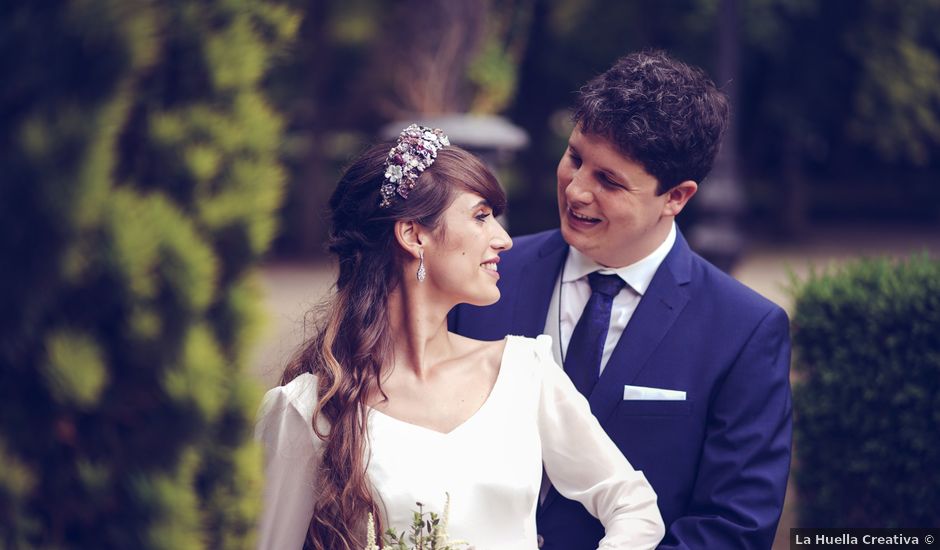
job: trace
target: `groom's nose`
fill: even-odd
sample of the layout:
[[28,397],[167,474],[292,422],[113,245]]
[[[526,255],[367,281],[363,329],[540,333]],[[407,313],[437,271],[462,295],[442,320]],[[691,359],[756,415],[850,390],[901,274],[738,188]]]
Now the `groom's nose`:
[[587,179],[587,175],[583,169],[577,169],[571,176],[571,180],[565,189],[565,193],[569,203],[580,204],[587,204],[591,202],[592,198]]

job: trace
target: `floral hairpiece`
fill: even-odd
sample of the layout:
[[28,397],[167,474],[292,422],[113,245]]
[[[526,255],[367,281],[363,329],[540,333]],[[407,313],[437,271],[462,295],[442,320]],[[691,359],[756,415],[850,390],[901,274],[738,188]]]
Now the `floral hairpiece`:
[[418,176],[434,162],[440,149],[451,144],[448,138],[441,130],[412,124],[403,130],[399,135],[396,145],[390,151],[386,161],[385,182],[380,189],[381,197],[380,207],[390,207],[392,198],[396,194],[407,200],[410,191],[414,188]]

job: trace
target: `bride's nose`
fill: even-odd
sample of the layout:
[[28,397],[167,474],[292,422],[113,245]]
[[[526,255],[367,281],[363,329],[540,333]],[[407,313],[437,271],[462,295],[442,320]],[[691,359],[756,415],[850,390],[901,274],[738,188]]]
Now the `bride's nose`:
[[497,250],[504,251],[511,249],[513,243],[511,238],[502,226],[500,225],[498,230],[491,243],[492,247]]

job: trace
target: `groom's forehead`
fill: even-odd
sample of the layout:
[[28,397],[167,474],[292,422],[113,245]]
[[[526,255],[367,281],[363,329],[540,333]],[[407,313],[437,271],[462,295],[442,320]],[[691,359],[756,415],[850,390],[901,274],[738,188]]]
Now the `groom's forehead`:
[[573,130],[569,139],[569,144],[583,155],[596,150],[602,150],[609,159],[618,163],[622,162],[636,165],[652,178],[659,184],[658,180],[649,170],[647,166],[643,161],[632,154],[628,147],[617,142],[610,133],[584,132],[579,125]]
[[579,125],[574,128],[569,138],[569,144],[575,144],[582,149],[599,148],[603,148],[607,149],[621,157],[625,160],[642,164],[631,152],[629,144],[620,143],[615,137],[612,131],[598,131],[586,130]]

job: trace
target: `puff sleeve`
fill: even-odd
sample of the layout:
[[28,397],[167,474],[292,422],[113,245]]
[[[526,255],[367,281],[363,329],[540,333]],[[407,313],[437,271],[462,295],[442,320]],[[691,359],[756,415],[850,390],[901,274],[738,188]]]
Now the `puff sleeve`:
[[312,408],[316,398],[315,377],[306,373],[285,386],[273,388],[264,396],[256,424],[255,437],[262,444],[264,455],[264,476],[263,507],[258,536],[258,546],[260,550],[274,549],[281,550],[302,549],[316,500],[315,474],[319,463],[321,444],[312,427]]

